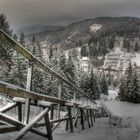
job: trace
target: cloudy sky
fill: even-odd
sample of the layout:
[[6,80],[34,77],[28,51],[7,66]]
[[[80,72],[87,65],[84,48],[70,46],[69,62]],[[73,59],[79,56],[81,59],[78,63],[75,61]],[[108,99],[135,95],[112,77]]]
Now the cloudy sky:
[[0,13],[5,13],[13,28],[16,29],[37,25],[66,25],[72,22],[79,20],[93,17],[104,16],[127,16],[140,17],[140,0],[0,0]]

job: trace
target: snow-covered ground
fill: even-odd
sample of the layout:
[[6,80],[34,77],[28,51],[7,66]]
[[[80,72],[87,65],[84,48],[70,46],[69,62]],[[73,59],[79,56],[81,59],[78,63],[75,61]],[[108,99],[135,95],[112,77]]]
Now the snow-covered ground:
[[94,33],[98,31],[98,30],[102,28],[102,25],[100,24],[94,24],[90,26],[90,32],[94,32]]
[[[67,132],[63,129],[66,127],[62,126],[66,124],[65,123],[57,129],[53,134],[53,136],[54,140],[139,140],[140,138],[140,134],[131,128],[125,128],[123,127],[119,128],[115,126],[111,128],[109,127],[108,122],[108,118],[99,118],[101,119],[97,119],[92,128],[87,128],[87,129],[83,131],[78,129],[79,130],[75,130],[74,133]],[[23,139],[24,140],[46,140],[46,138],[43,138],[34,134],[28,133],[28,135],[27,133]],[[15,133],[10,133],[6,135],[0,135],[0,140],[8,140],[14,137]]]
[[132,63],[136,63],[139,67],[140,65],[140,53],[136,53],[134,58],[132,58]]
[[106,109],[109,112],[114,116],[118,116],[122,119],[121,124],[121,126],[125,126],[134,129],[132,130],[137,130],[135,131],[140,132],[140,104],[134,104],[126,102],[114,101],[106,101],[108,102],[104,102],[103,105]]

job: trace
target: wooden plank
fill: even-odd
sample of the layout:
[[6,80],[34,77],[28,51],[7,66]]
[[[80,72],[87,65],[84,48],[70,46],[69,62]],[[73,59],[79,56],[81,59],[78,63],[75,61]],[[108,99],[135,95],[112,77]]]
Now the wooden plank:
[[3,113],[7,112],[8,111],[17,106],[17,103],[12,103],[8,105],[3,108],[0,109],[0,112]]
[[11,132],[18,131],[18,128],[16,126],[4,125],[5,126],[0,126],[0,134],[8,133]]
[[6,33],[0,29],[0,41],[4,42],[5,43],[9,43],[9,44],[11,47],[12,48],[16,51],[22,55],[34,64],[38,66],[43,70],[46,72],[48,72],[52,75],[57,78],[61,81],[67,84],[73,88],[74,90],[78,91],[78,94],[82,94],[83,95],[91,100],[96,104],[96,103],[93,98],[89,96],[80,89],[74,85],[74,84],[69,81],[53,70],[48,66],[42,62],[34,56],[27,50],[23,47],[16,41]]
[[[2,120],[10,124],[17,126],[18,129],[21,129],[26,126],[26,125],[21,122],[17,121],[18,120],[13,119],[10,117],[4,114],[0,113],[0,120]],[[32,127],[30,131],[41,136],[45,137],[46,139],[47,135],[46,134],[40,131],[33,128]]]
[[19,133],[11,140],[19,140],[32,128],[34,124],[35,124],[39,121],[48,113],[49,109],[47,108],[45,109],[37,116],[28,124],[22,129],[19,131]]
[[53,97],[45,95],[35,93],[35,92],[24,90],[26,89],[20,88],[11,84],[9,84],[5,82],[0,81],[0,92],[6,94],[10,96],[19,97],[28,98],[34,100],[39,100],[51,102],[63,104],[68,101],[61,99],[60,99]]

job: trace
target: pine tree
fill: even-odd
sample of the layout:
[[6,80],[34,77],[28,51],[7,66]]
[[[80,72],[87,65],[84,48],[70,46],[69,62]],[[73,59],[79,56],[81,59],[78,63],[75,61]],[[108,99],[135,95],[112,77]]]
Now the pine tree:
[[134,51],[139,52],[140,50],[140,44],[139,46],[137,42],[136,42],[134,47]]
[[90,85],[89,90],[89,94],[92,98],[97,99],[101,98],[100,97],[99,85],[97,77],[94,75],[93,70],[91,70],[90,76],[90,80],[89,87]]
[[123,81],[125,81],[122,76],[120,83],[118,95],[118,97],[121,101],[125,101],[126,99],[126,83]]
[[98,81],[97,77],[94,75],[93,70],[91,70],[90,74],[84,74],[81,79],[80,86],[81,89],[90,96],[95,99],[95,100],[100,98],[99,84]]
[[53,56],[53,51],[52,47],[50,47],[49,52],[49,62],[52,58]]
[[[6,60],[10,61],[11,57],[12,53],[11,55],[11,50],[10,49],[7,45],[0,43],[0,59]],[[6,33],[11,34],[9,23],[7,20],[6,16],[3,14],[1,14],[0,17],[0,29],[6,32]]]
[[138,96],[139,94],[139,85],[138,74],[136,68],[136,66],[134,66],[132,80],[131,82],[132,86],[131,92],[132,92],[130,96],[130,102],[136,103],[140,103],[140,97]]
[[25,36],[24,32],[21,32],[20,34],[19,41],[25,48]]
[[[32,84],[32,90],[38,93],[44,93],[45,91],[45,82],[44,84],[45,79],[45,75],[41,69],[39,67],[35,66],[33,68]],[[35,55],[39,60],[43,61],[43,55],[39,41],[38,42],[33,34],[32,43],[32,51],[33,55]]]
[[125,75],[122,81],[121,82],[119,93],[119,96],[120,100],[125,101],[136,103],[140,103],[139,88],[139,83],[138,76],[135,64],[133,67],[130,61],[128,68],[126,70]]
[[11,35],[11,32],[9,22],[8,23],[7,18],[4,14],[0,14],[0,29],[1,29],[7,33],[7,34]]
[[[8,73],[10,72],[12,63],[11,58],[13,54],[13,52],[9,45],[5,43],[1,43],[0,41],[0,63],[3,64],[3,68],[1,72],[0,71],[1,75],[0,77],[2,78],[2,79],[7,81],[9,79],[7,79],[9,74]],[[11,35],[12,33],[10,29],[9,23],[5,15],[4,14],[0,14],[0,29],[7,33],[7,34]]]
[[108,95],[108,85],[105,75],[103,74],[102,78],[101,76],[100,85],[100,89],[102,94]]
[[[27,76],[27,64],[28,60],[23,57],[22,55],[17,52],[15,52],[13,53],[12,62],[13,63],[12,68],[10,74],[9,82],[11,82],[11,83],[23,88],[27,87],[26,86],[26,84],[27,78],[26,80]],[[23,41],[24,39],[25,38],[21,37],[20,36],[19,41],[24,48],[25,46],[25,41]],[[16,37],[14,38],[18,40],[16,35],[14,35]]]
[[65,75],[66,73],[66,77],[70,82],[75,83],[76,83],[75,78],[76,80],[75,72],[75,68],[74,61],[71,56],[69,56],[67,62],[67,67]]

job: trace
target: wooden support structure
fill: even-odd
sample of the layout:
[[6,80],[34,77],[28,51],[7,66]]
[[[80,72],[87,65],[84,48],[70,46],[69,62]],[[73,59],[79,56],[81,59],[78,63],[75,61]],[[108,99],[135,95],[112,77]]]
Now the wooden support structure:
[[[29,90],[30,91],[32,87],[32,82],[33,68],[33,62],[32,64],[29,60],[29,62],[28,66],[29,64],[28,68],[27,79],[26,90]],[[31,100],[28,98],[26,98],[25,103],[25,114],[24,123],[27,124],[29,123],[29,119],[30,109],[30,104]]]
[[[25,127],[19,131],[19,133],[11,140],[19,140],[32,128],[34,124],[36,124],[40,119],[41,121],[41,117],[42,119],[48,112],[49,111],[47,107],[46,109],[45,109],[37,116],[35,116],[37,117],[33,120],[27,125]],[[53,140],[51,139],[50,139],[48,140]],[[47,124],[47,126],[48,126],[48,125]]]
[[[62,88],[62,84],[63,83],[59,82],[58,89],[58,99],[61,99]],[[58,107],[57,112],[58,110],[57,115],[58,120],[60,117],[60,104],[58,104]]]
[[22,103],[18,102],[17,105],[18,103],[18,119],[21,123],[22,121]]
[[0,126],[0,134],[8,133],[16,131],[18,131],[18,128],[16,126],[8,125],[3,125],[5,126]]
[[[0,114],[0,120],[4,120],[3,121],[13,125],[17,127],[18,130],[24,128],[26,125],[23,123],[14,119],[13,119],[10,117],[1,113]],[[40,131],[33,128],[31,128],[30,131],[41,136],[45,137],[46,139],[47,136],[48,135]]]
[[73,121],[72,117],[71,108],[70,106],[67,107],[68,111],[69,123],[70,127],[70,131],[73,132],[74,131],[73,128]]
[[[95,122],[95,110],[78,106],[81,104],[76,103],[76,94],[80,94],[83,98],[87,98],[93,102],[95,105],[96,103],[93,98],[89,96],[76,86],[72,83],[59,74],[53,70],[46,64],[42,62],[38,59],[30,52],[23,47],[11,37],[0,29],[0,42],[6,43],[13,49],[27,59],[28,59],[29,63],[27,79],[26,89],[20,88],[11,84],[1,81],[0,82],[0,93],[6,94],[11,97],[15,97],[17,98],[14,103],[11,104],[7,106],[2,109],[0,109],[0,121],[7,122],[5,123],[1,123],[4,125],[0,125],[0,134],[2,133],[6,133],[10,132],[19,131],[15,137],[11,140],[20,140],[26,133],[30,131],[44,137],[49,139],[47,140],[53,140],[52,132],[53,132],[62,121],[66,121],[66,130],[70,129],[70,133],[74,131],[74,126],[77,127],[77,121],[80,117],[82,128],[83,131],[85,128],[85,118],[88,122],[89,127],[93,126],[93,117]],[[58,97],[55,97],[39,94],[32,91],[32,82],[33,66],[35,65],[39,67],[46,73],[52,74],[54,78],[58,79],[59,84],[58,89]],[[63,83],[69,86],[73,93],[73,102],[63,99],[62,98],[62,85]],[[30,117],[31,117],[30,110],[31,104],[35,107],[43,107],[43,111],[37,115],[33,117],[35,117],[35,118],[31,120]],[[6,115],[2,113],[4,113],[11,110],[11,109],[15,107],[19,108],[17,110],[18,121]],[[60,107],[67,109],[68,113],[62,118],[61,119],[60,112]],[[38,127],[42,127],[43,126],[47,127],[46,128],[46,133],[42,132],[41,131],[36,129]],[[57,108],[57,119],[54,120],[54,109]],[[43,117],[44,121],[44,122],[39,123],[39,122]],[[57,123],[57,125],[53,126],[54,123]],[[49,110],[51,111],[50,114],[50,118],[49,115]],[[23,109],[23,104],[25,107],[25,109]],[[24,118],[23,116],[24,113]]]
[[93,126],[93,118],[92,109],[89,110],[90,114],[91,126]]
[[48,138],[48,140],[53,140],[52,133],[52,131],[49,119],[49,114],[48,113],[44,116],[45,120],[46,127]]
[[88,127],[90,128],[91,127],[90,122],[89,115],[90,117],[89,113],[89,109],[86,110],[87,117]]
[[1,113],[4,113],[8,111],[17,106],[17,103],[10,103],[12,104],[8,105],[5,107],[1,109],[0,110]]
[[83,108],[80,108],[81,118],[81,120],[82,130],[85,130],[84,121],[84,112]]

